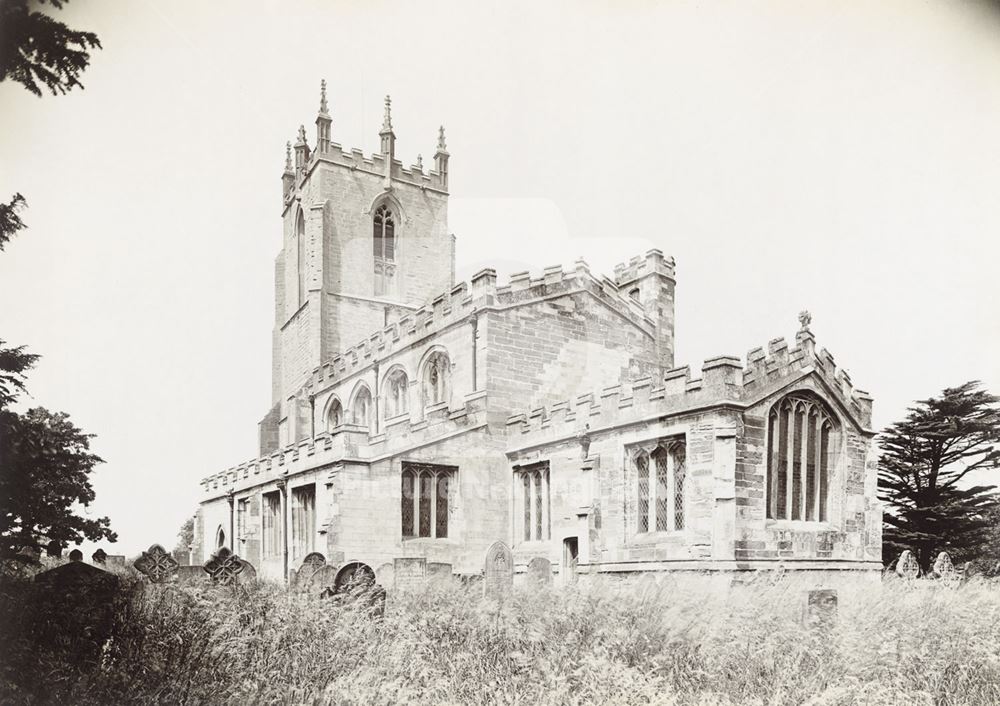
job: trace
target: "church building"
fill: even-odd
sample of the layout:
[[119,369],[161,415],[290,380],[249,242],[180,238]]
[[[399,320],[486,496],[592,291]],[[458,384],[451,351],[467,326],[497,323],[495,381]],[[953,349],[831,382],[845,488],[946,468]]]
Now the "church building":
[[882,509],[877,499],[870,395],[858,389],[829,352],[816,346],[806,311],[793,341],[777,338],[741,358],[727,355],[710,358],[697,370],[674,364],[675,262],[654,249],[601,276],[582,262],[514,275],[502,284],[493,269],[482,269],[467,282],[455,282],[455,240],[448,230],[449,156],[442,127],[431,167],[399,162],[387,96],[378,152],[369,156],[334,143],[324,83],[311,147],[303,126],[287,152],[282,182],[280,250],[276,258],[271,407],[260,422],[257,457],[203,479],[194,560],[204,562],[225,546],[255,567],[259,577],[286,581],[307,559],[338,567],[344,576],[361,570],[387,586],[408,576],[435,572],[468,577],[481,575],[490,548],[508,547],[516,581],[530,572],[558,582],[586,576],[680,571],[739,572],[761,570],[880,573]]

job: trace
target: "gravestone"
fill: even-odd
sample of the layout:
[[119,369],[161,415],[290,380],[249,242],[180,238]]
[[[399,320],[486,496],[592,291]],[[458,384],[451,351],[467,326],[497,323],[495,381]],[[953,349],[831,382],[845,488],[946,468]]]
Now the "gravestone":
[[390,562],[386,562],[376,568],[375,572],[376,576],[376,583],[390,590],[394,589],[394,565]]
[[323,597],[325,595],[330,595],[335,591],[336,583],[337,571],[335,567],[328,565],[324,565],[315,570],[309,578],[307,582],[303,582],[303,588],[311,595]]
[[445,578],[450,579],[452,575],[452,563],[436,562],[426,562],[426,576],[430,579],[438,579]]
[[105,562],[106,566],[120,568],[124,569],[126,565],[126,557],[123,555],[107,555]]
[[938,555],[933,566],[933,574],[943,582],[949,585],[957,584],[961,578],[960,574],[955,568],[951,559],[947,551],[941,551]]
[[94,566],[82,562],[82,551],[79,559],[75,559],[70,562],[35,575],[34,580],[40,587],[66,593],[88,594],[102,599],[111,595],[117,587],[118,579],[115,575]]
[[909,580],[914,579],[919,575],[920,569],[916,560],[910,550],[904,550],[901,554],[896,564],[896,573],[901,577]]
[[503,541],[496,541],[487,551],[484,564],[484,594],[493,596],[504,595],[510,591],[513,581],[513,557],[510,549]]
[[159,584],[173,580],[177,572],[178,564],[171,554],[160,545],[154,543],[133,562],[133,566],[147,577],[152,583]]
[[50,557],[57,558],[61,558],[63,549],[62,545],[57,541],[57,540],[53,540],[48,542],[46,546],[46,554]]
[[423,583],[427,573],[427,563],[425,558],[395,558],[393,564],[394,588],[398,590],[404,590],[411,589]]
[[527,569],[527,576],[530,581],[546,584],[552,584],[552,568],[551,563],[547,558],[541,557],[534,557],[529,561]]
[[232,552],[226,547],[221,547],[217,551],[205,565],[203,569],[207,572],[214,583],[221,586],[228,586],[236,583],[240,574],[245,570],[244,563],[240,557]]
[[92,555],[92,560],[94,564],[104,566],[106,563],[108,555],[102,548],[98,548]]
[[83,554],[81,550],[77,549],[73,549],[70,553],[69,558],[71,562],[82,562],[83,558]]
[[325,557],[320,552],[312,552],[306,556],[298,570],[292,569],[289,573],[289,588],[294,591],[311,591],[311,578],[317,570],[327,565]]
[[814,628],[827,628],[836,620],[838,601],[837,591],[831,589],[820,589],[807,591],[806,626]]
[[254,581],[257,579],[257,572],[255,567],[248,561],[241,559],[241,563],[243,567],[243,571],[239,574],[238,581],[241,583],[246,583]]

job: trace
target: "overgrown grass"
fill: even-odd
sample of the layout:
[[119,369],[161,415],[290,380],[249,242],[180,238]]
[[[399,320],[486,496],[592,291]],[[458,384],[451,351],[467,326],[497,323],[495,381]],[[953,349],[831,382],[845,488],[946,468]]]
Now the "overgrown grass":
[[519,588],[503,601],[483,599],[482,588],[444,581],[413,593],[390,595],[384,617],[376,620],[365,605],[314,599],[265,584],[229,589],[188,586],[147,586],[129,576],[108,610],[105,624],[85,635],[79,623],[67,634],[63,616],[22,582],[2,585],[0,700],[4,703],[110,704],[127,703],[490,704],[581,703],[648,704],[1000,704],[1000,584],[976,580],[954,590],[928,581],[912,587],[901,582],[839,590],[839,618],[826,630],[810,629],[802,624],[805,585],[792,580],[766,581],[714,593],[700,580],[608,581],[562,588]]

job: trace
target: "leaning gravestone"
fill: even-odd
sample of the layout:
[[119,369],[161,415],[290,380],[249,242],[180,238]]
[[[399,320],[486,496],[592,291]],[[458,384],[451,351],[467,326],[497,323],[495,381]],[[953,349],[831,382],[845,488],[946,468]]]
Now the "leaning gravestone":
[[941,551],[938,555],[933,566],[933,574],[944,583],[948,585],[954,585],[958,583],[961,577],[959,573],[955,568],[951,559],[947,551]]
[[105,565],[108,555],[103,549],[99,548],[92,554],[92,560],[94,564],[101,565]]
[[527,576],[529,580],[539,583],[548,584],[552,583],[552,570],[551,563],[547,558],[541,557],[535,557],[530,560],[527,569]]
[[303,582],[303,588],[311,595],[321,597],[327,595],[331,595],[335,592],[337,573],[336,567],[328,565],[324,565],[314,571],[307,582]]
[[484,564],[484,593],[491,596],[504,595],[510,591],[513,581],[513,557],[510,549],[503,541],[496,541],[487,551]]
[[133,562],[133,566],[147,577],[152,583],[159,584],[173,580],[176,575],[178,564],[172,555],[160,545],[154,543]]
[[919,574],[919,565],[910,550],[904,550],[901,554],[896,564],[896,573],[904,579],[915,579]]
[[240,574],[245,570],[244,563],[239,556],[233,553],[226,547],[221,547],[203,567],[215,584],[225,586],[236,584]]

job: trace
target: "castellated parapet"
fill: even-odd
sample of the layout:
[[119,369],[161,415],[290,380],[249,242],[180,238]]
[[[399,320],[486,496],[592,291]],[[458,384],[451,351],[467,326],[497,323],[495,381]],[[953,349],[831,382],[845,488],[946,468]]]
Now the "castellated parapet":
[[585,428],[596,434],[604,427],[614,427],[641,420],[645,416],[679,415],[714,407],[742,409],[778,391],[793,379],[814,372],[826,383],[829,391],[865,432],[871,434],[872,398],[866,391],[855,389],[847,372],[835,365],[833,356],[825,349],[816,350],[814,336],[809,331],[800,331],[796,337],[796,346],[790,349],[784,338],[770,340],[766,355],[763,348],[755,348],[748,352],[745,365],[738,356],[721,355],[703,361],[701,377],[692,377],[689,365],[667,371],[658,381],[648,377],[586,393],[546,409],[538,408],[510,416],[507,421],[508,428],[520,436],[521,441],[511,441],[513,447],[560,438],[570,438]]

